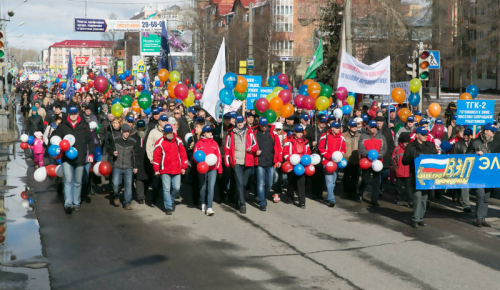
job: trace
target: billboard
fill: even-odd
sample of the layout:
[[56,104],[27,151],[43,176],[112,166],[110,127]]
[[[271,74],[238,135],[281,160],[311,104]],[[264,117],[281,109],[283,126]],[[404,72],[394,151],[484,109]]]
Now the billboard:
[[[192,56],[193,50],[193,45],[192,41],[193,37],[193,34],[191,30],[180,30],[177,29],[173,30],[167,30],[169,40],[170,54],[172,56]],[[152,56],[159,56],[161,48],[161,30],[156,33],[152,32],[142,32],[141,34],[140,47],[141,55]]]
[[156,31],[161,32],[161,23],[163,20],[156,19],[140,20],[126,20],[104,19],[74,18],[74,31],[77,32],[134,32],[152,31]]
[[124,73],[124,61],[120,60],[118,61],[117,62],[117,74],[121,74]]
[[79,56],[75,57],[75,65],[78,67],[88,67],[89,65],[89,57],[77,57]]

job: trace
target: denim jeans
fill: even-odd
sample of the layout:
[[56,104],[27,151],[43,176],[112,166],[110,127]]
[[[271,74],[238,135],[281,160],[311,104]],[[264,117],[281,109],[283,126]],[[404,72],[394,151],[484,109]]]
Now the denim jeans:
[[91,183],[89,182],[90,178],[90,166],[93,164],[89,163],[86,163],[84,167],[84,174],[82,180],[82,184],[84,184],[85,185]]
[[[213,199],[214,195],[214,188],[217,177],[217,170],[211,170],[204,174],[199,174],[200,188],[200,204],[206,204],[207,208],[212,208]],[[208,190],[208,197],[207,194],[207,188]]]
[[123,175],[124,185],[124,200],[123,204],[126,205],[131,203],[132,197],[132,187],[133,173],[133,169],[131,168],[126,169],[122,169],[115,167],[113,169],[113,179],[114,193],[114,197],[115,199],[119,198],[119,194],[120,186],[122,181],[122,177]]
[[166,174],[162,174],[161,176],[163,187],[163,191],[164,205],[165,209],[172,209],[172,204],[174,203],[178,193],[180,189],[181,177],[180,173],[176,175]]
[[329,173],[324,170],[325,181],[327,190],[326,202],[337,202],[335,201],[334,192],[335,184],[337,179],[338,173],[338,169],[332,173]]
[[84,165],[74,166],[67,162],[63,162],[62,165],[63,169],[64,185],[64,194],[65,202],[64,206],[69,207],[80,206],[81,200],[81,195],[82,179],[84,171]]
[[267,205],[266,197],[270,195],[270,189],[273,183],[274,171],[275,168],[272,166],[265,167],[257,166],[256,170],[257,174],[257,194],[259,201],[259,206],[263,206]]
[[240,207],[245,206],[245,204],[244,187],[246,186],[250,176],[253,167],[247,167],[243,165],[240,165],[236,164],[233,169],[236,186],[235,190],[237,194],[237,201]]

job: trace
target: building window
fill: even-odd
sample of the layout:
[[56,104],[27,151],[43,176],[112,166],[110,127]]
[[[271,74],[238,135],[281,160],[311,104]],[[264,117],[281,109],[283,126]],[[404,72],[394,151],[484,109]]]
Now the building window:
[[274,41],[271,43],[271,47],[273,55],[280,56],[293,56],[293,41],[289,41],[287,40],[285,41]]
[[293,0],[275,0],[273,4],[274,4],[273,8],[272,8],[275,26],[275,32],[293,32]]

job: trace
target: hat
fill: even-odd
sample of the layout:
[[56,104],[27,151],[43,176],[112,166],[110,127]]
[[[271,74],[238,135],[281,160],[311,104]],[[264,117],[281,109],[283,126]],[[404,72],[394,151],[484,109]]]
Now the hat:
[[488,123],[484,126],[483,130],[489,130],[493,132],[496,132],[498,129],[497,128],[492,125],[494,124]]
[[38,136],[43,136],[43,133],[39,131],[36,131],[34,134],[34,136],[38,138]]
[[104,104],[101,105],[101,108],[108,108],[108,105],[104,103]]
[[210,132],[214,129],[210,126],[208,125],[205,125],[202,129],[202,133],[209,132]]
[[259,125],[263,126],[268,125],[268,121],[267,118],[263,117],[259,118]]
[[381,116],[376,116],[374,120],[377,122],[385,122],[385,118]]
[[471,129],[469,128],[468,128],[464,130],[464,135],[473,135],[473,133]]
[[493,125],[497,125],[498,123],[498,121],[497,120],[493,120]]
[[303,120],[307,121],[311,118],[308,117],[310,116],[306,114],[302,114],[301,116],[301,120],[302,118]]
[[95,121],[91,121],[89,124],[90,129],[92,130],[97,128],[98,126],[96,122]]
[[283,129],[283,124],[280,122],[276,122],[275,124],[274,122],[275,129]]
[[422,119],[419,123],[420,127],[422,125],[428,124],[430,122],[426,119]]
[[231,113],[227,112],[229,113],[227,113],[223,115],[223,119],[231,119]]
[[71,106],[70,108],[69,106],[68,113],[70,114],[74,114],[78,113],[78,110],[76,106]]
[[202,117],[197,117],[195,120],[196,123],[201,122],[205,123],[205,119]]
[[406,122],[415,122],[415,120],[413,116],[409,116],[409,118],[408,116]]
[[382,103],[381,106],[381,108],[386,108],[387,106],[387,104],[386,103]]
[[375,120],[371,120],[368,122],[368,126],[373,128],[377,127],[377,122]]
[[304,131],[304,127],[300,125],[296,125],[294,129],[295,132],[302,132]]
[[452,120],[456,120],[457,119],[456,115],[453,115],[451,119]]
[[376,114],[381,113],[383,114],[384,112],[380,109],[376,111]]
[[246,114],[245,114],[247,118],[250,117],[255,117],[255,115],[251,112],[246,112]]
[[336,120],[336,117],[332,114],[328,116],[328,121]]
[[169,117],[168,119],[168,123],[172,125],[178,124],[177,123],[177,122],[175,118],[173,117]]
[[295,116],[291,115],[293,116],[291,116],[285,119],[288,120],[295,120]]
[[236,117],[236,121],[237,123],[244,122],[245,122],[245,120],[243,116],[239,115],[237,116]]
[[139,120],[136,124],[138,130],[145,129],[146,127],[146,122],[143,120]]
[[131,129],[131,128],[128,124],[124,124],[121,126],[121,130],[124,131],[130,131]]
[[443,125],[443,123],[441,119],[436,119],[435,122],[436,126],[438,124]]
[[416,129],[416,133],[418,133],[422,135],[426,135],[428,134],[428,130],[427,130],[423,127],[419,127]]
[[161,113],[160,112],[159,108],[154,108],[152,111],[153,116],[154,115],[157,114]]
[[188,109],[188,113],[196,114],[196,111],[193,107],[189,107]]
[[36,112],[38,110],[37,107],[33,106],[31,109],[31,110]]
[[88,103],[85,102],[81,104],[81,108],[84,109],[89,109],[90,107]]
[[318,120],[319,120],[320,123],[326,123],[328,120],[326,116],[322,115],[323,116],[320,116]]
[[369,120],[369,116],[366,114],[362,114],[361,117],[363,121],[364,122],[368,122]]
[[160,121],[168,121],[168,116],[164,115],[161,115],[159,118]]
[[390,112],[395,112],[396,110],[397,109],[393,106],[390,106]]
[[358,123],[362,123],[363,121],[364,120],[360,117],[357,117],[353,119],[354,121],[354,122]]
[[416,116],[422,116],[422,113],[419,111],[415,111],[414,114]]
[[230,112],[231,119],[232,118],[236,118],[237,115],[236,112]]
[[[163,131],[165,133],[172,133],[173,131],[173,129],[172,125],[168,124],[164,126]],[[202,129],[204,130],[204,128]],[[202,131],[204,132],[206,131]]]
[[330,126],[332,128],[341,128],[341,125],[337,122],[335,121],[331,123]]
[[354,120],[352,120],[348,122],[348,126],[351,127],[357,127],[357,122]]
[[128,116],[125,118],[126,122],[130,122],[130,123],[134,122],[134,117],[130,116]]
[[37,100],[34,101],[34,104],[39,103],[37,104],[41,104],[41,101],[37,99]]
[[409,143],[411,141],[411,137],[409,132],[405,132],[401,133],[398,139],[398,143]]

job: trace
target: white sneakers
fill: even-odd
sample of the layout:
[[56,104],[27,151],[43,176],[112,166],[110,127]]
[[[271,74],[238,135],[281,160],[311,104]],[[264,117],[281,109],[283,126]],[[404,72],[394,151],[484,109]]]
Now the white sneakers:
[[206,211],[206,204],[202,204],[201,206],[201,210],[204,214]]
[[206,215],[209,216],[213,216],[214,214],[214,210],[213,212],[212,208],[208,208],[206,212]]

